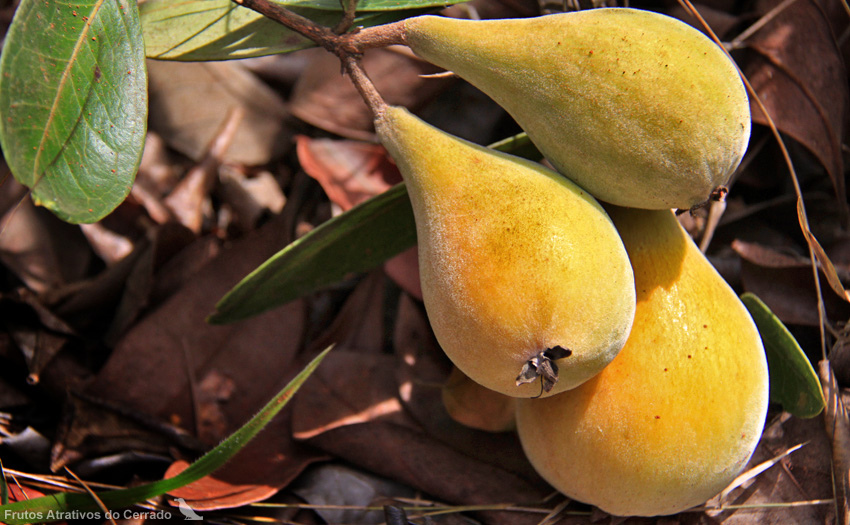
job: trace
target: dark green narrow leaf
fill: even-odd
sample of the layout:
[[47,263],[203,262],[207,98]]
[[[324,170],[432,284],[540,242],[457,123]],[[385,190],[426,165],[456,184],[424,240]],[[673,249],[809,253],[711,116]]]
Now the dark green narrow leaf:
[[786,411],[798,417],[809,418],[816,416],[823,410],[825,403],[819,379],[807,357],[793,336],[784,325],[758,297],[751,293],[744,293],[740,298],[751,314],[760,332],[767,357],[770,377],[770,398],[772,402],[781,404]]
[[[306,380],[320,364],[331,348],[327,348],[311,362],[250,420],[216,447],[208,452],[179,474],[171,478],[130,488],[98,493],[98,498],[110,510],[124,508],[187,485],[213,472],[229,460],[263,429],[288,402]],[[0,519],[9,525],[36,522],[56,521],[73,511],[85,512],[99,510],[98,504],[90,495],[83,493],[59,493],[53,495],[7,504],[0,507]]]
[[143,44],[136,2],[127,0],[79,0],[69,4],[52,0],[22,0],[9,29],[0,60],[0,143],[5,157],[16,179],[32,189],[33,200],[69,222],[95,222],[119,205],[130,191],[144,145],[147,109],[147,82]]
[[8,504],[9,498],[8,486],[6,482],[5,470],[2,463],[2,460],[0,460],[0,505]]
[[216,305],[216,311],[208,318],[211,323],[222,324],[244,319],[341,280],[352,273],[368,270],[415,244],[415,225],[405,186],[401,184],[357,206],[321,225],[279,252],[246,277]]

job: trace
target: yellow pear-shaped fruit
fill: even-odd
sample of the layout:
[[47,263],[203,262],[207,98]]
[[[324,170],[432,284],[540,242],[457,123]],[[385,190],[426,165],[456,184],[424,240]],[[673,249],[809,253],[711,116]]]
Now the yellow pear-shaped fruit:
[[649,209],[690,208],[707,200],[715,189],[726,183],[742,157],[748,144],[751,122],[747,93],[735,66],[719,46],[692,27],[671,17],[647,11],[625,8],[604,8],[532,18],[497,20],[463,20],[434,16],[413,17],[404,21],[403,40],[418,56],[454,72],[486,93],[509,112],[558,171],[568,176],[598,199],[618,205]]
[[602,370],[624,345],[633,319],[635,304],[633,276],[625,249],[610,219],[594,198],[565,178],[539,164],[484,148],[444,133],[399,107],[385,107],[376,114],[376,129],[382,141],[398,165],[408,189],[416,222],[422,291],[428,317],[441,347],[460,370],[485,387],[515,397],[529,397],[553,393],[577,386]]
[[768,370],[760,336],[745,306],[689,238],[671,212],[607,208],[622,237],[633,264],[638,306],[631,334],[620,354],[600,374],[574,390],[545,399],[519,400],[517,407],[517,427],[526,455],[540,475],[565,495],[596,506],[613,515],[669,515],[703,503],[721,491],[743,470],[761,437],[768,401]]

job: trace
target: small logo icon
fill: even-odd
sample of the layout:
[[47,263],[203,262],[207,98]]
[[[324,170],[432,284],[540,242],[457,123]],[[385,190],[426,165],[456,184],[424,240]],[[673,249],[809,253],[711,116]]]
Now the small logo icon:
[[186,520],[203,520],[202,516],[198,515],[186,502],[183,498],[176,498],[176,502],[177,502],[180,513],[184,515]]

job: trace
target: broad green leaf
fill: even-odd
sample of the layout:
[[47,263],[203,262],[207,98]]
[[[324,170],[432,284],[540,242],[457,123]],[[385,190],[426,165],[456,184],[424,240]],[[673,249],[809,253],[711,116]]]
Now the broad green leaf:
[[[448,0],[359,0],[357,3],[357,11],[394,11],[412,9],[435,8],[442,8],[454,4],[465,2],[469,0],[458,0],[454,1]],[[279,0],[276,2],[289,8],[296,7],[335,11],[341,12],[341,2],[338,0]]]
[[[413,214],[404,184],[399,185],[345,212],[323,224],[279,252],[236,285],[216,306],[216,310],[208,319],[212,324],[224,324],[247,318],[342,280],[353,273],[369,270],[415,244],[416,238]],[[495,149],[534,160],[540,159],[541,155],[525,134],[521,133],[490,146]]]
[[[230,459],[261,431],[287,403],[318,366],[332,348],[328,348],[315,358],[266,405],[251,419],[216,447],[208,452],[174,477],[129,488],[97,493],[98,499],[110,510],[124,508],[190,484],[215,471]],[[9,525],[36,522],[55,521],[62,518],[62,513],[96,511],[100,508],[90,495],[83,493],[58,493],[51,495],[0,506],[0,516],[3,522]]]
[[414,245],[416,239],[413,215],[405,186],[400,184],[324,223],[279,252],[242,280],[216,306],[216,310],[207,321],[216,324],[223,324],[247,318],[341,280],[353,273],[369,270],[391,257]]
[[793,336],[784,325],[758,297],[751,293],[744,293],[740,298],[751,314],[760,332],[767,357],[770,377],[770,401],[781,404],[786,411],[801,418],[810,418],[816,416],[823,410],[825,403],[819,379],[812,366],[810,361]]
[[[314,46],[310,40],[249,9],[239,6],[230,0],[148,0],[140,5],[141,17],[148,58],[190,61],[218,60],[253,57],[279,53],[285,53]],[[449,4],[438,0],[411,0],[401,1],[376,0],[359,3],[354,26],[371,26],[387,23],[420,13],[425,9]],[[296,13],[324,26],[333,27],[343,14],[338,0],[301,1],[278,1]]]
[[51,0],[22,0],[9,29],[0,60],[0,140],[5,158],[17,180],[31,188],[33,200],[69,222],[94,222],[106,215],[122,202],[131,189],[143,148],[147,121],[147,83],[143,44],[136,2],[127,0],[79,0],[70,4]]

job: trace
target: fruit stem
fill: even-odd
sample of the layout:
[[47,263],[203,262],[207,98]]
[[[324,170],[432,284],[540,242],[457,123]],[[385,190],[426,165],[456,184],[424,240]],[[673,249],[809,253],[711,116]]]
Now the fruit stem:
[[[268,0],[231,0],[236,4],[254,11],[268,18],[301,35],[338,56],[342,59],[344,55],[358,55],[369,49],[405,44],[404,31],[404,21],[366,28],[356,28],[351,32],[340,34],[311,20]],[[351,24],[346,18],[354,15],[348,14],[340,21],[337,30]]]
[[[361,96],[367,104],[376,118],[383,112],[387,105],[362,68],[359,58],[365,50],[404,43],[404,21],[367,28],[357,28],[353,32],[338,34],[334,31],[268,0],[232,0],[237,4],[252,10],[307,38],[337,56],[341,60],[344,71],[348,74]],[[353,14],[347,10],[356,5],[356,0],[348,0],[346,15],[337,29],[342,28]]]
[[355,87],[372,112],[374,117],[377,118],[383,113],[387,106],[387,104],[382,97],[366,74],[358,58],[352,55],[347,55],[340,57],[343,67],[353,83]]

